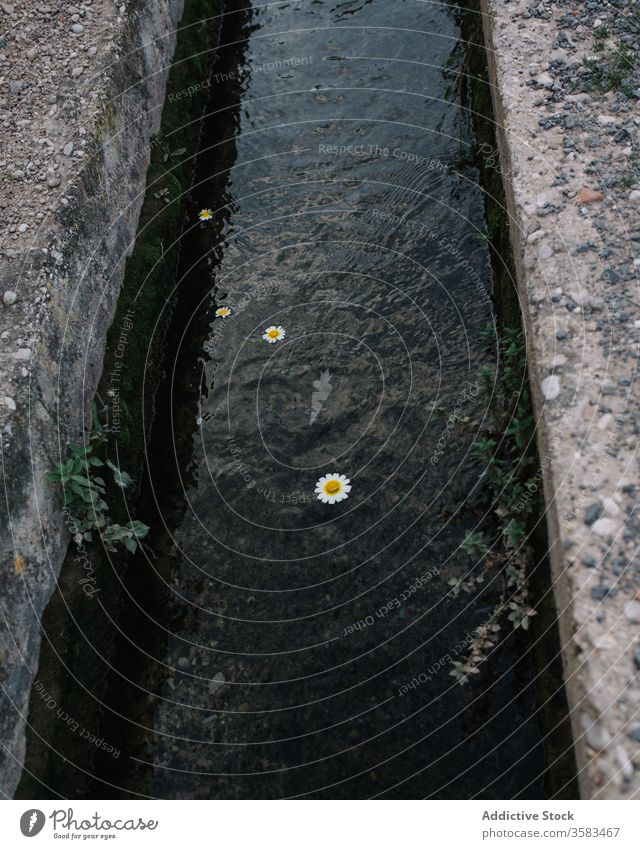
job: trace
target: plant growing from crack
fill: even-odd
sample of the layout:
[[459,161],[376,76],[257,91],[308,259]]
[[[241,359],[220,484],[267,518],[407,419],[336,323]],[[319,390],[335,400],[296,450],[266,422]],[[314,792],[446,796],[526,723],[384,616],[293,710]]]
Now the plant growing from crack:
[[584,68],[589,72],[585,84],[585,90],[590,91],[596,91],[602,94],[612,91],[620,91],[628,97],[633,96],[633,87],[630,82],[630,75],[635,66],[633,56],[626,49],[612,50],[604,53],[604,43],[597,41],[594,46],[595,50],[603,54],[597,58],[587,56],[583,61]]
[[535,427],[531,411],[529,389],[526,377],[526,359],[524,339],[520,328],[504,328],[499,343],[500,367],[497,385],[493,381],[493,372],[488,373],[485,381],[495,422],[495,427],[476,442],[476,453],[483,463],[494,515],[497,520],[498,532],[489,540],[483,530],[475,530],[468,533],[462,545],[463,551],[482,568],[464,579],[454,578],[449,581],[454,597],[461,591],[471,593],[484,581],[488,572],[500,574],[500,593],[485,626],[479,630],[466,656],[456,661],[450,674],[461,684],[466,683],[496,644],[505,618],[515,628],[527,629],[536,611],[529,605],[526,571],[531,552],[527,544],[527,517],[534,505],[524,496],[535,483],[532,460],[527,450],[534,438]]
[[149,527],[136,519],[123,525],[112,522],[109,516],[109,506],[106,500],[107,483],[97,470],[107,468],[111,471],[114,485],[125,490],[132,482],[131,477],[108,459],[103,460],[95,453],[107,440],[105,432],[99,422],[95,401],[93,407],[93,429],[88,443],[72,446],[67,460],[59,463],[47,476],[48,480],[59,486],[63,505],[73,518],[75,534],[74,539],[78,544],[83,541],[92,542],[97,532],[107,551],[116,552],[118,544],[124,545],[127,550],[134,553],[143,538],[148,534]]
[[496,235],[497,229],[497,222],[489,222],[482,228],[475,228],[473,234],[474,238],[481,242],[490,243]]

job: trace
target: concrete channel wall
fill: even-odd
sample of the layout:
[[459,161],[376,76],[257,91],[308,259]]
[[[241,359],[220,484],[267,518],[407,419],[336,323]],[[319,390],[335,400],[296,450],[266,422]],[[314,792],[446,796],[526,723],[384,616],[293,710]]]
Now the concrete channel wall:
[[[639,487],[637,456],[639,393],[634,383],[640,330],[640,310],[634,248],[640,244],[638,209],[640,197],[632,166],[638,145],[637,94],[594,86],[588,67],[590,57],[613,64],[630,37],[618,15],[597,19],[604,4],[509,2],[505,0],[481,0],[501,170],[506,192],[519,295],[525,323],[545,499],[555,598],[558,610],[564,666],[583,798],[640,798],[640,644],[640,578],[636,503]],[[606,42],[594,48],[594,32]]]
[[24,753],[26,715],[40,650],[40,617],[54,590],[69,539],[59,503],[46,476],[68,444],[78,443],[90,427],[90,405],[101,374],[106,337],[123,280],[125,260],[134,240],[144,193],[152,134],[158,131],[167,79],[185,0],[96,0],[74,7],[63,4],[35,4],[30,0],[14,0],[1,5],[0,52],[6,72],[0,93],[0,194],[4,213],[0,231],[0,417],[3,497],[0,508],[0,790],[5,798],[15,794]]

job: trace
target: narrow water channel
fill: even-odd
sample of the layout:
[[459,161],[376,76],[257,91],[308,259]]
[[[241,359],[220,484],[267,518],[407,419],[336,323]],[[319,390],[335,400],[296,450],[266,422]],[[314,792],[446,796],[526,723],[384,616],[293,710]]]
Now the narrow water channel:
[[[100,718],[101,735],[122,745],[122,756],[95,755],[96,795],[172,798],[542,798],[546,765],[527,635],[507,626],[463,683],[454,674],[491,620],[501,584],[500,568],[486,571],[461,546],[490,510],[484,468],[475,446],[492,423],[485,377],[497,370],[491,270],[483,194],[473,161],[474,127],[459,82],[461,35],[454,5],[413,0],[303,0],[265,4],[229,3],[211,71],[211,99],[204,122],[176,284],[175,308],[154,420],[139,423],[149,435],[142,515],[152,532],[126,574],[127,612],[120,620]],[[350,478],[349,498],[330,505],[317,500],[315,482],[330,472]],[[283,327],[284,337],[272,343],[262,338],[269,327]],[[211,210],[211,220],[199,221],[200,210]]]

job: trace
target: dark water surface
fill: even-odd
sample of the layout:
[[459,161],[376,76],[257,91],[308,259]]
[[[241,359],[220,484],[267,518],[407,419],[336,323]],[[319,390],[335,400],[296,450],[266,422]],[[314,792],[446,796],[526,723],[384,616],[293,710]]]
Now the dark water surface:
[[[449,61],[461,34],[445,4],[373,1],[278,3],[228,15],[200,154],[193,209],[211,207],[215,219],[186,233],[180,287],[192,287],[179,348],[174,351],[150,451],[150,484],[157,506],[155,579],[168,583],[169,615],[150,610],[147,625],[168,653],[154,661],[159,690],[144,718],[152,730],[137,757],[149,786],[134,789],[158,797],[508,797],[540,794],[543,760],[528,669],[516,661],[523,644],[507,639],[465,687],[449,675],[469,633],[486,622],[496,593],[451,595],[450,578],[464,576],[474,563],[458,547],[487,507],[473,446],[485,417],[486,400],[477,383],[482,366],[493,366],[482,331],[491,322],[489,257],[477,230],[484,227],[482,194],[469,161],[473,135]],[[329,471],[348,475],[353,488],[347,501],[324,505],[314,498],[315,480]],[[150,665],[137,634],[132,634],[132,670]],[[286,339],[268,345],[261,336],[271,324],[285,327]],[[211,320],[219,305],[231,307],[231,317]],[[127,787],[127,776],[116,771],[110,778]],[[126,687],[135,700],[136,675]]]
[[[227,15],[213,78],[211,111],[205,122],[190,229],[184,236],[177,343],[171,348],[149,452],[148,519],[157,560],[139,557],[138,619],[123,628],[128,658],[106,701],[130,718],[106,717],[105,728],[129,741],[128,758],[105,760],[103,778],[128,792],[166,798],[395,797],[485,798],[541,797],[544,762],[529,661],[518,660],[528,644],[522,632],[510,634],[464,687],[450,675],[472,632],[487,621],[498,592],[490,576],[471,593],[452,594],[449,582],[474,568],[459,545],[489,507],[474,446],[487,419],[487,398],[479,386],[480,370],[496,367],[482,332],[491,322],[491,268],[486,244],[477,234],[484,226],[483,198],[471,160],[473,133],[454,70],[461,32],[448,5],[407,0],[307,0],[267,5]],[[313,496],[316,480],[327,472],[346,474],[353,488],[347,501],[325,506]],[[285,327],[285,340],[268,345],[261,336],[271,324]],[[211,207],[214,222],[198,225],[197,210]],[[230,318],[212,318],[220,305],[231,307]],[[163,595],[162,611],[150,599]]]

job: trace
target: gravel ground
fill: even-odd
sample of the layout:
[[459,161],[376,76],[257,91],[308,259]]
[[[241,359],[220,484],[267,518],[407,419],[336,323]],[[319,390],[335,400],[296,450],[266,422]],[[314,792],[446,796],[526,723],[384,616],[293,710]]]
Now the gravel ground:
[[640,150],[640,80],[636,63],[640,54],[640,10],[635,2],[518,2],[483,0],[501,150],[522,303],[529,343],[531,376],[540,428],[540,446],[552,549],[552,562],[583,796],[599,798],[640,798],[640,580],[637,449],[640,408],[636,375],[640,326],[640,296],[637,275],[640,240],[640,180],[637,167]]
[[[50,293],[45,280],[31,277],[28,266],[33,255],[48,251],[53,235],[58,231],[57,215],[74,200],[74,182],[81,170],[95,120],[104,107],[109,65],[119,59],[117,46],[123,32],[125,6],[118,7],[112,0],[89,0],[76,6],[54,1],[15,0],[0,3],[0,241],[0,262],[7,262],[0,284],[3,304],[0,308],[0,398],[4,397],[5,412],[12,413],[24,392],[32,350]],[[3,440],[7,449],[12,430],[10,421],[4,425]]]

